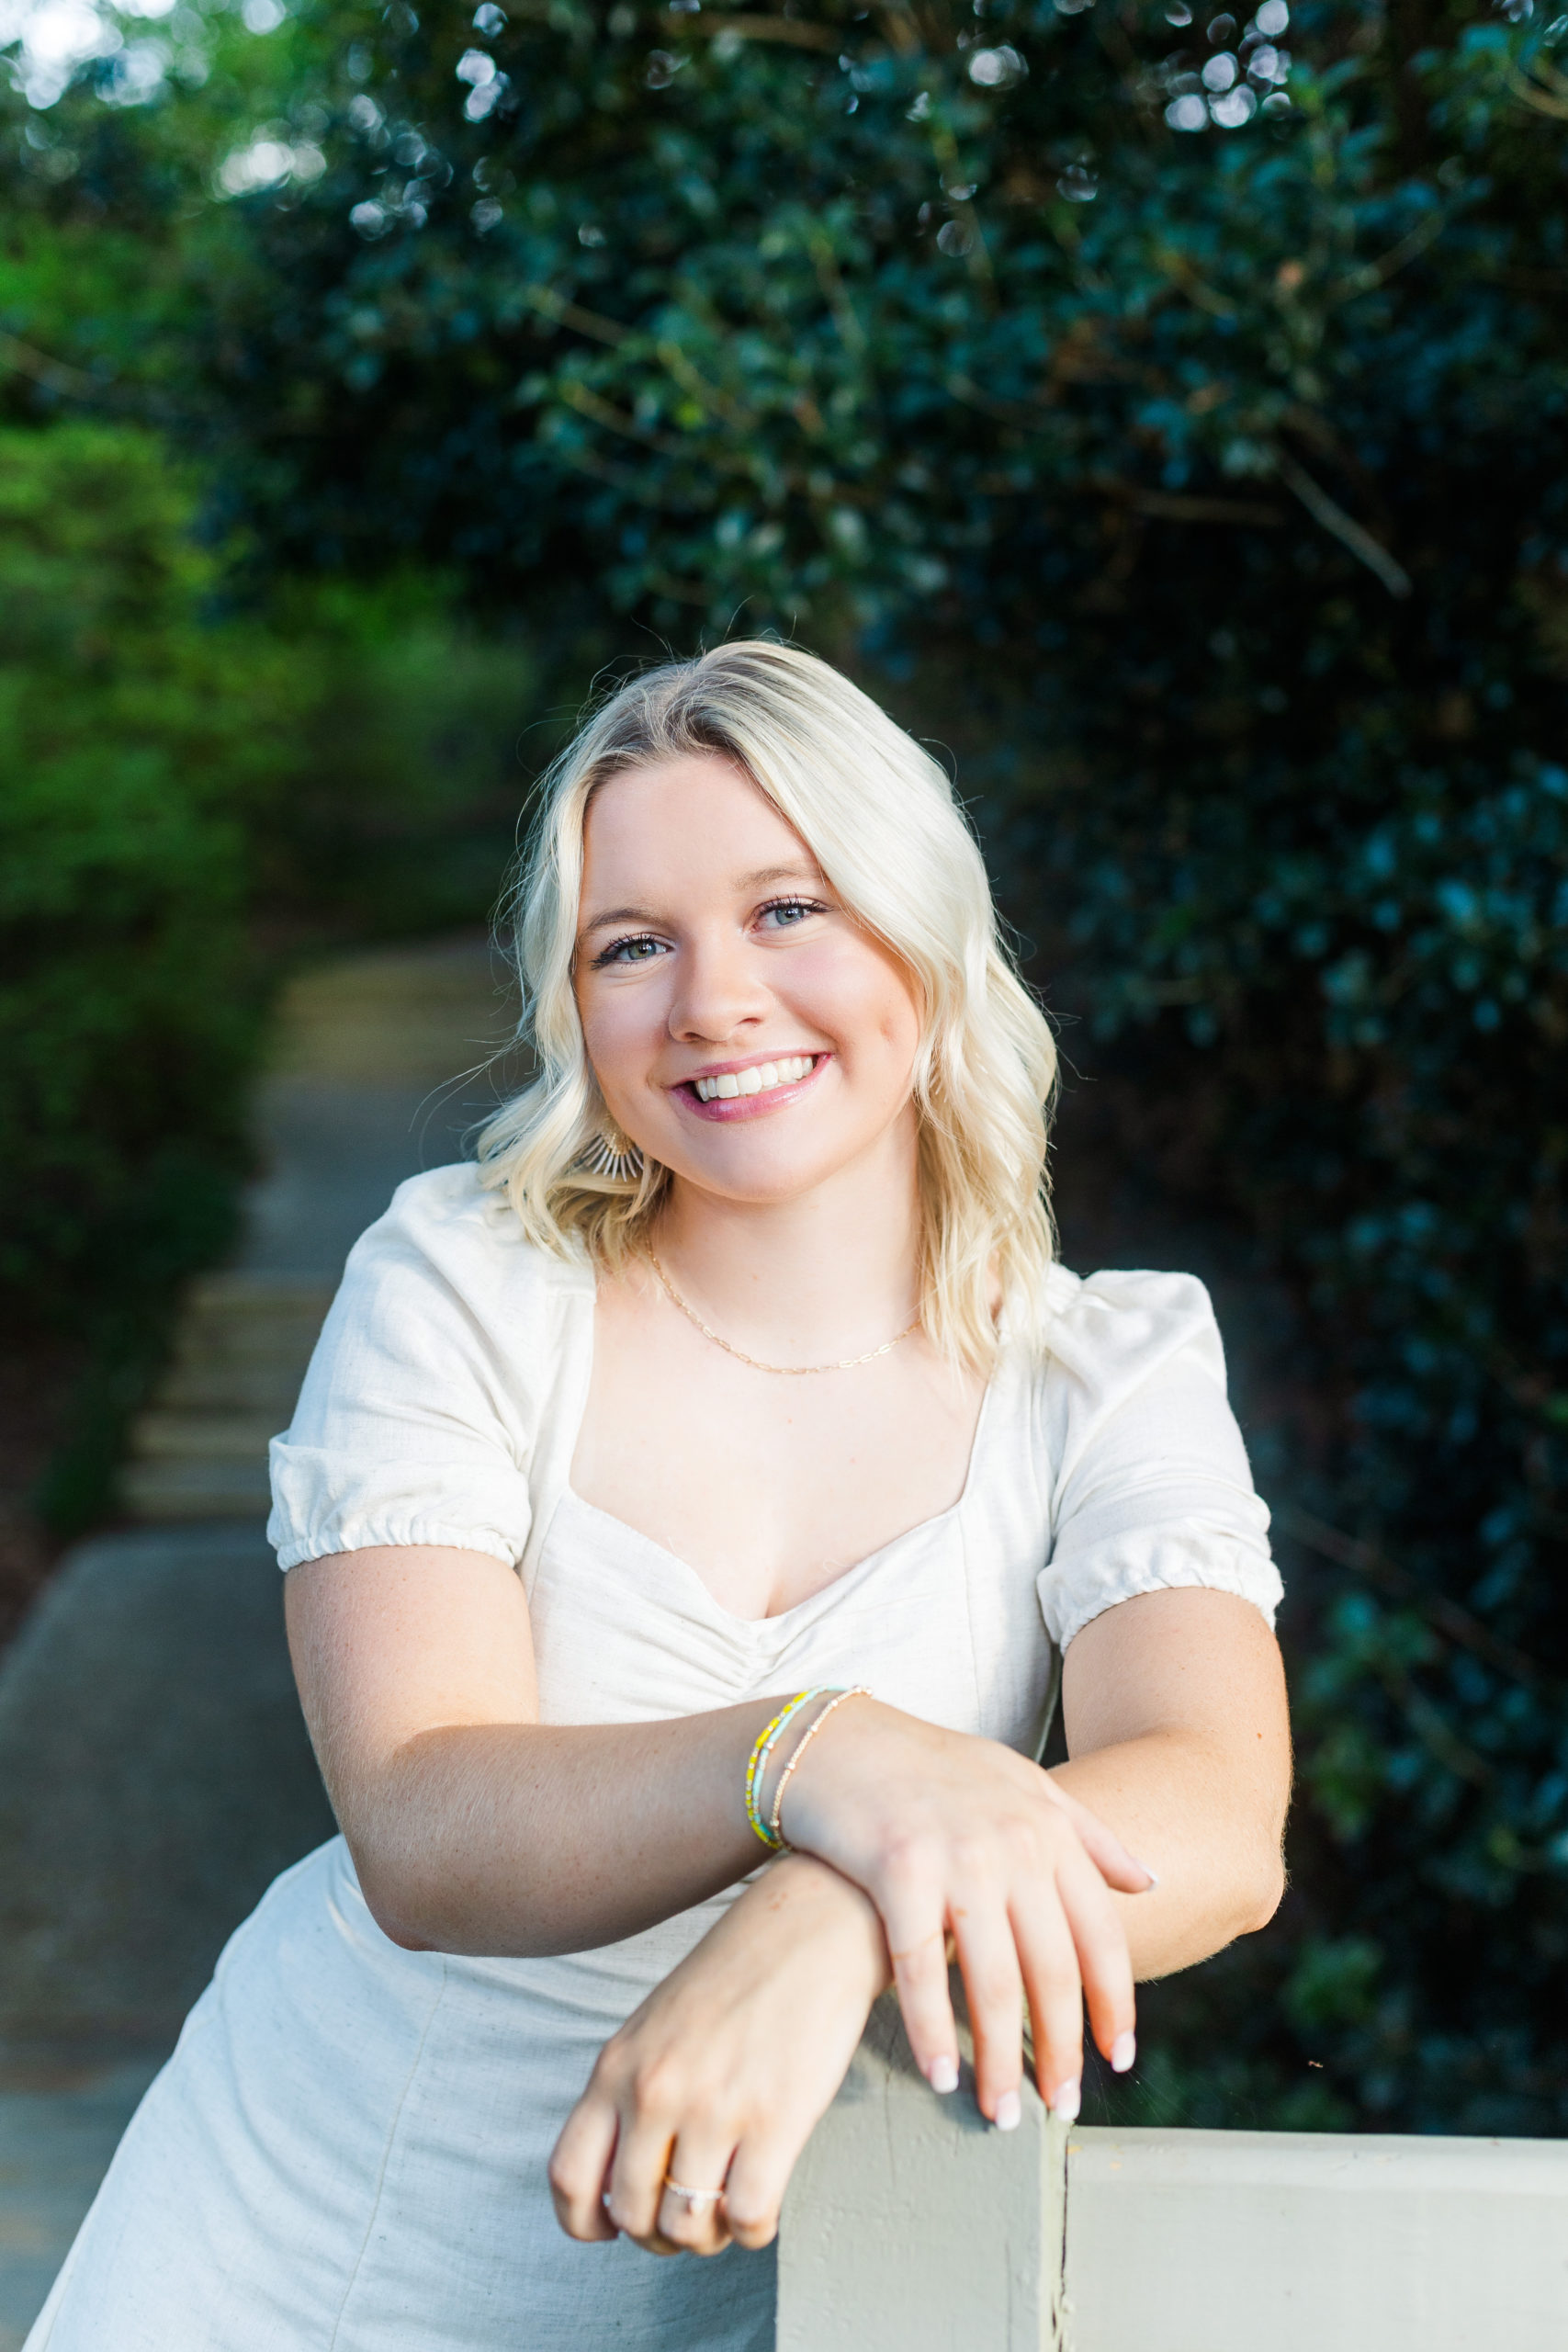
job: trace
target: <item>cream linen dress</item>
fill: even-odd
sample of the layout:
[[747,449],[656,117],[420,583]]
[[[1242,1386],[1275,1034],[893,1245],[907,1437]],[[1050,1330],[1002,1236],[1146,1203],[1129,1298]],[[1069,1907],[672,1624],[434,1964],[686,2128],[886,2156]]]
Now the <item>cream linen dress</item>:
[[[1044,1725],[1054,1657],[1089,1620],[1130,1596],[1173,1585],[1221,1588],[1272,1611],[1280,1594],[1205,1291],[1183,1274],[1052,1272],[1049,1352],[1038,1362],[1009,1344],[984,1399],[963,1497],[795,1607],[760,1623],[732,1616],[682,1560],[574,1495],[569,1475],[591,1373],[595,1292],[591,1270],[540,1254],[466,1164],[412,1179],[353,1251],[288,1433],[275,1442],[273,1538],[282,1565],[373,1544],[472,1547],[514,1564],[528,1594],[546,1723],[630,1722],[683,1715],[810,1684],[867,1682],[886,1702],[1032,1753]],[[496,1961],[401,1951],[377,1928],[340,1838],[285,1872],[230,1942],[172,2057],[134,2119],[25,2352],[766,2352],[773,2338],[773,2256],[734,2249],[709,2262],[570,2242],[554,2222],[545,2169],[551,2146],[604,2041],[716,1920],[735,1890],[616,1945],[563,1957]]]

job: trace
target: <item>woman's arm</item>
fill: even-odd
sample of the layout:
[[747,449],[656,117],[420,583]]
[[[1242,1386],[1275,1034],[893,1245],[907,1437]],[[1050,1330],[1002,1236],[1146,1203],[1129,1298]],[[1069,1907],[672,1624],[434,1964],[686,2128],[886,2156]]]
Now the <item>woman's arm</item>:
[[1120,1603],[1090,1622],[1069,1645],[1064,1661],[1063,1706],[1069,1760],[1052,1777],[1093,1812],[1157,1873],[1157,1887],[1134,1900],[1111,1896],[1123,1919],[1135,1976],[1142,1981],[1190,1966],[1270,1920],[1284,1891],[1282,1838],[1291,1786],[1291,1740],[1284,1679],[1277,1641],[1251,1602],[1213,1589],[1180,1589],[1146,1593]]
[[773,1709],[768,1701],[653,1724],[542,1727],[527,1603],[514,1570],[476,1550],[408,1545],[338,1554],[291,1568],[284,1585],[288,1638],[302,1704],[325,1782],[372,1913],[388,1936],[410,1948],[520,1957],[593,1948],[631,1935],[728,1886],[763,1858],[742,1807],[746,1758]]

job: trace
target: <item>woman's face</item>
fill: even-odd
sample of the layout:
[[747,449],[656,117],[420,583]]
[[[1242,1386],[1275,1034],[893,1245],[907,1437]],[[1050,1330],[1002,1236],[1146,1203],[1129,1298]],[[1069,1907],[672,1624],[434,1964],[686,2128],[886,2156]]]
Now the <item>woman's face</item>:
[[719,754],[702,754],[615,774],[597,790],[588,814],[574,984],[590,1057],[611,1115],[632,1139],[682,1179],[734,1200],[783,1200],[808,1191],[877,1148],[902,1123],[914,1139],[911,1080],[921,1020],[908,970],[840,905],[802,841],[739,768]]

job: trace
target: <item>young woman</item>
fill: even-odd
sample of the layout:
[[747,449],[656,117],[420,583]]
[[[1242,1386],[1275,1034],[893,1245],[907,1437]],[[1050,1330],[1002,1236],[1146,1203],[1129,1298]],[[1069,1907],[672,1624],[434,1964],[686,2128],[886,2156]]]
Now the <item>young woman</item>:
[[[520,950],[538,1077],[489,1127],[478,1161],[412,1180],[355,1250],[275,1469],[276,1541],[302,1699],[344,1835],[284,1875],[235,1938],[129,2134],[28,2346],[37,2352],[760,2352],[773,2341],[772,2240],[788,2173],[889,1982],[934,2096],[957,2086],[948,1948],[967,1986],[980,2109],[1002,2131],[1018,2122],[1026,2004],[1042,2092],[1076,2113],[1085,2017],[1112,2066],[1134,2063],[1134,1980],[1186,1966],[1269,1919],[1279,1895],[1289,1743],[1271,1611],[1279,1592],[1203,1289],[1180,1274],[1070,1275],[1053,1262],[1043,1193],[1052,1043],[999,945],[981,862],[939,767],[845,679],[791,648],[739,643],[634,681],[603,707],[551,774],[520,899]],[[1058,1648],[1070,1764],[1037,1768]]]

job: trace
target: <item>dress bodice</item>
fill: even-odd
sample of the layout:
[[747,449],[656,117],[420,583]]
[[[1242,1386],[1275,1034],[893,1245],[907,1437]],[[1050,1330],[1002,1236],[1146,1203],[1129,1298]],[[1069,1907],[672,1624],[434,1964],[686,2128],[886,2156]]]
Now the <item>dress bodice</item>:
[[648,1720],[732,1705],[753,1696],[822,1684],[866,1683],[882,1699],[927,1719],[1032,1749],[1038,1738],[1051,1673],[1051,1655],[1036,1587],[1052,1548],[1048,1498],[1030,1473],[1029,1384],[1018,1366],[1004,1363],[987,1388],[962,1496],[948,1510],[905,1532],[795,1607],[765,1619],[742,1619],[718,1604],[697,1571],[651,1539],[564,1488],[539,1551],[530,1597],[543,1720],[556,1724]]

